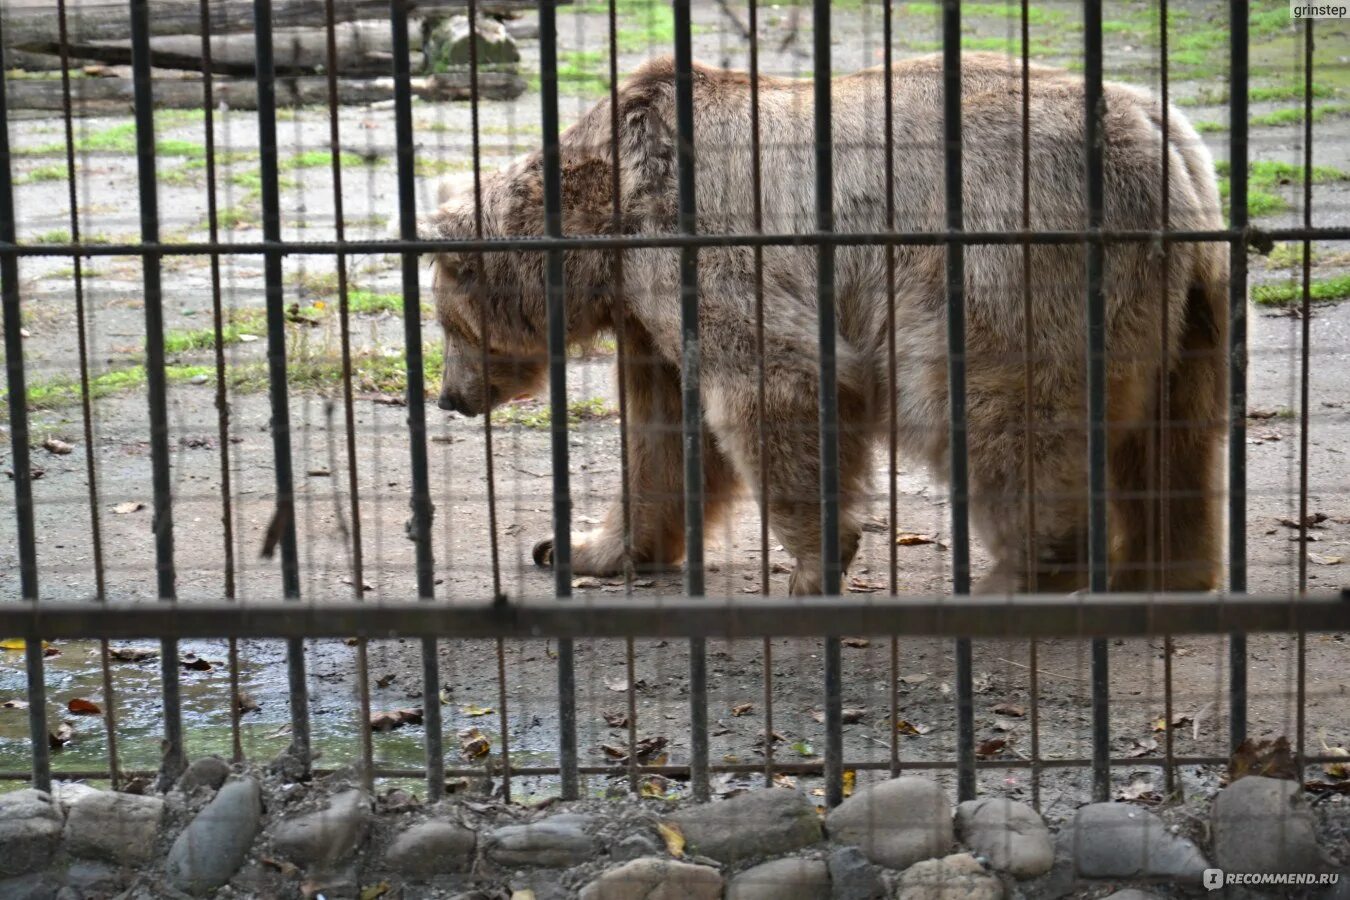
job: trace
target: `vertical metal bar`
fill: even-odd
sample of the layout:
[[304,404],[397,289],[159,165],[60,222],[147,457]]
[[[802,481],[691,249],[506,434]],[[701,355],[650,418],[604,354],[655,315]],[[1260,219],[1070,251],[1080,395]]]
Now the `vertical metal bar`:
[[[407,252],[402,254],[403,315],[407,375],[406,396],[412,487],[411,509],[414,536],[418,598],[424,601],[434,600],[434,566],[431,541],[432,514],[426,441],[425,379],[418,277],[419,253]],[[395,128],[399,201],[400,235],[403,240],[416,240],[416,190],[414,169],[408,22],[408,0],[390,0],[395,98]],[[436,638],[424,638],[422,644],[425,741],[427,758],[428,799],[439,800],[444,791],[443,735],[439,701],[440,680]]]
[[[1156,559],[1157,575],[1149,573],[1153,584],[1167,586],[1169,566],[1170,497],[1169,474],[1170,445],[1169,360],[1170,336],[1171,264],[1172,246],[1166,235],[1170,228],[1171,126],[1170,116],[1169,19],[1168,0],[1159,0],[1159,27],[1160,87],[1162,112],[1160,213],[1162,236],[1161,250],[1162,274],[1161,319],[1157,384],[1157,432],[1155,448],[1157,460],[1157,496],[1150,506],[1149,527],[1157,530],[1149,534],[1147,557],[1150,562]],[[1170,634],[1164,636],[1164,692],[1165,696],[1164,763],[1165,797],[1172,798],[1176,792],[1175,745],[1173,722],[1173,642]]]
[[[1247,290],[1248,100],[1248,25],[1249,3],[1244,0],[1230,0],[1230,218],[1232,230],[1239,233],[1230,246],[1229,317],[1230,321],[1229,374],[1230,383],[1228,468],[1229,482],[1229,546],[1230,592],[1247,592],[1246,507],[1247,324]],[[1230,749],[1235,751],[1247,735],[1247,665],[1246,636],[1232,633],[1229,643],[1230,667]]]
[[[547,306],[551,424],[550,429],[553,472],[553,562],[556,596],[570,599],[572,570],[570,536],[571,508],[567,432],[565,288],[562,251],[553,249],[546,251],[545,282]],[[556,0],[539,0],[540,31],[541,117],[543,144],[542,164],[546,237],[562,236],[561,164],[559,142]],[[564,799],[575,799],[579,793],[577,750],[574,646],[571,639],[558,640],[558,672],[561,793]]]
[[[214,337],[215,399],[220,465],[222,511],[224,595],[229,600],[236,598],[231,459],[229,435],[229,410],[224,341],[224,322],[219,252],[212,252],[210,256],[212,295],[212,321]],[[206,193],[209,242],[215,246],[219,240],[215,139],[214,79],[211,46],[211,24],[209,0],[201,0],[199,7],[203,80]],[[238,701],[240,690],[238,640],[232,637],[228,640],[227,665],[229,676],[232,761],[243,761],[241,725],[242,710]]]
[[[1026,592],[1037,592],[1038,558],[1037,543],[1034,402],[1034,317],[1030,284],[1032,249],[1029,238],[1022,243],[1023,280],[1024,402],[1024,427],[1023,442],[1026,502]],[[1029,0],[1020,0],[1021,71],[1021,180],[1022,230],[1030,235],[1030,67]],[[1028,684],[1030,699],[1031,787],[1033,807],[1040,810],[1040,778],[1038,644],[1034,639],[1029,643]]]
[[[3,304],[5,352],[11,439],[11,463],[13,474],[21,590],[23,598],[36,604],[39,597],[27,406],[18,264],[18,256],[7,254],[0,258],[0,300]],[[28,640],[25,647],[26,669],[33,787],[47,792],[51,789],[50,755],[46,717],[46,700],[43,649],[40,641]],[[8,124],[6,69],[3,44],[0,40],[0,243],[17,243]]]
[[[107,598],[96,459],[94,448],[93,414],[89,375],[88,340],[82,257],[77,254],[72,257],[81,398],[81,408],[90,517],[90,538],[93,556],[96,596],[100,602],[106,602]],[[74,139],[66,0],[58,0],[57,9],[63,116],[71,241],[80,244],[79,202]],[[100,664],[104,707],[103,711],[111,785],[115,791],[120,782],[117,748],[116,705],[107,639],[100,640]]]
[[[268,367],[276,499],[273,526],[279,533],[283,595],[287,600],[300,601],[300,590],[286,359],[285,311],[283,286],[275,90],[271,10],[271,0],[254,0],[254,21],[263,241],[270,245],[264,252],[264,269],[268,348]],[[312,759],[303,640],[293,638],[287,640],[287,662],[292,740],[289,752],[308,770]]]
[[[361,521],[350,338],[350,301],[346,253],[338,253],[336,259],[339,322],[342,364],[342,382],[347,480],[350,502],[353,594],[356,600],[363,600],[365,595],[364,556]],[[329,125],[329,147],[333,185],[335,237],[340,242],[345,240],[345,215],[343,189],[337,71],[336,15],[333,0],[325,0],[326,66]],[[359,715],[358,726],[363,785],[369,791],[373,785],[373,740],[370,726],[370,705],[368,643],[363,636],[357,640],[356,659]]]
[[[964,246],[954,241],[946,244],[946,287],[948,310],[948,363],[950,414],[953,594],[970,594],[969,477],[968,473],[964,267]],[[944,153],[947,231],[952,235],[963,231],[963,192],[961,97],[961,25],[959,0],[943,0]],[[973,799],[976,793],[972,650],[968,637],[956,640],[958,798],[962,801]]]
[[[156,253],[142,256],[146,331],[146,373],[149,408],[157,582],[159,598],[167,603],[176,601],[172,493],[168,436],[161,259]],[[158,243],[159,227],[152,84],[150,71],[148,3],[144,0],[130,0],[134,104],[141,235],[143,243]],[[171,784],[186,764],[183,742],[177,639],[166,638],[161,641],[161,671],[164,704],[165,742],[160,775],[161,785]]]
[[[1308,473],[1310,430],[1311,271],[1311,239],[1305,236],[1302,246],[1301,285],[1301,324],[1299,467],[1299,540],[1298,591],[1300,596],[1307,593],[1308,539]],[[1314,19],[1304,18],[1304,48],[1303,121],[1304,125],[1303,196],[1303,226],[1309,232],[1312,228],[1314,129],[1313,103],[1314,75]],[[1301,778],[1306,750],[1306,704],[1307,700],[1306,659],[1306,633],[1299,630],[1296,641],[1296,720],[1295,753]]]
[[[885,247],[887,306],[886,318],[888,443],[887,448],[887,488],[888,498],[887,539],[889,563],[889,594],[898,595],[898,545],[895,540],[898,518],[898,401],[895,290],[896,269],[895,248],[889,244]],[[883,7],[884,135],[884,155],[886,203],[886,229],[889,233],[895,229],[894,140],[893,0],[885,0]],[[890,640],[889,679],[890,720],[892,725],[888,739],[891,776],[896,776],[900,773],[899,730],[896,726],[899,720],[899,639],[893,635]]]
[[[684,487],[686,563],[686,588],[689,596],[704,596],[704,511],[701,417],[701,351],[698,310],[697,248],[687,246],[680,249],[682,356]],[[678,216],[681,233],[696,234],[695,163],[691,27],[689,0],[674,0],[678,185]],[[708,767],[707,686],[706,640],[693,638],[690,643],[690,676],[691,780],[694,799],[706,800],[709,794]]]
[[[755,318],[757,377],[756,391],[759,503],[760,594],[767,596],[771,591],[769,549],[771,487],[766,409],[767,401],[767,385],[765,364],[764,279],[763,246],[757,245],[752,248],[755,285]],[[758,0],[749,0],[748,15],[752,175],[753,225],[756,235],[763,232],[763,181],[759,86]],[[773,698],[773,650],[771,638],[765,637],[762,646],[764,719],[764,776],[766,787],[774,784]]]
[[[834,281],[835,248],[832,243],[820,243],[817,255],[817,307],[819,354],[819,430],[821,474],[820,492],[821,516],[822,591],[826,595],[838,595],[841,590],[839,483],[839,427],[836,358],[836,323]],[[834,230],[833,197],[831,29],[829,0],[813,0],[816,193],[817,230],[826,234]],[[824,771],[826,805],[831,808],[842,802],[842,662],[840,638],[827,634],[824,649],[824,704],[826,736]]]
[[[1107,542],[1105,360],[1104,246],[1099,234],[1103,224],[1104,200],[1103,151],[1104,98],[1102,88],[1102,13],[1100,0],[1084,0],[1085,81],[1085,130],[1088,237],[1086,249],[1087,309],[1087,349],[1089,516],[1089,587],[1094,593],[1107,591]],[[1109,700],[1108,641],[1095,638],[1091,644],[1091,668],[1094,798],[1099,802],[1109,799]]]

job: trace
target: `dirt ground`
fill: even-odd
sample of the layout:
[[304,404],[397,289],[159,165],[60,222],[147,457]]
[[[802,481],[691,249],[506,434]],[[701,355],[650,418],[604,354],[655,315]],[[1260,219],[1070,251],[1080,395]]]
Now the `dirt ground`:
[[[44,602],[87,599],[95,594],[86,454],[94,454],[108,596],[121,602],[156,599],[151,524],[149,433],[143,378],[144,311],[139,260],[103,257],[84,261],[84,299],[96,393],[93,446],[86,445],[72,380],[78,377],[71,259],[22,259],[27,379],[47,392],[31,413],[35,445],[52,436],[75,445],[67,456],[35,451],[38,553]],[[302,594],[307,603],[351,596],[351,512],[340,389],[333,378],[340,346],[329,258],[297,255],[285,259],[287,301],[300,309],[289,335]],[[367,598],[385,603],[416,599],[412,544],[405,535],[410,483],[406,415],[386,374],[403,360],[397,258],[352,259],[353,279],[385,309],[353,317],[353,348],[358,357],[357,468]],[[1252,592],[1296,591],[1299,545],[1279,519],[1297,516],[1300,319],[1254,306],[1250,326],[1250,409],[1264,416],[1249,421],[1249,582]],[[259,368],[264,358],[262,262],[252,256],[223,256],[223,298],[238,332],[226,352],[232,375],[228,436],[238,599],[256,603],[280,596],[279,567],[259,557],[274,498],[270,412]],[[188,338],[171,359],[170,413],[178,583],[183,602],[224,597],[221,454],[209,347]],[[864,711],[844,732],[849,760],[886,760],[891,732],[889,685],[899,678],[902,760],[951,760],[955,735],[953,649],[948,641],[903,641],[892,673],[887,639],[845,649],[845,706]],[[491,592],[483,427],[431,407],[428,412],[438,602],[479,601]],[[1350,304],[1318,304],[1310,323],[1309,510],[1327,515],[1310,549],[1321,560],[1350,559],[1350,405]],[[511,597],[549,596],[553,576],[531,565],[529,547],[551,530],[549,436],[538,424],[539,404],[523,404],[493,429],[502,588]],[[618,489],[618,442],[608,350],[601,348],[568,367],[569,395],[588,411],[569,437],[575,522],[593,522]],[[710,645],[709,697],[713,760],[758,762],[765,714],[763,644],[749,641]],[[391,109],[342,109],[348,236],[381,236],[397,204]],[[135,158],[116,142],[128,119],[85,119],[78,181],[81,230],[91,240],[135,239]],[[309,241],[334,235],[326,110],[305,109],[281,121],[284,237]],[[1178,755],[1223,755],[1227,739],[1227,646],[1221,638],[1176,641],[1172,693]],[[1088,645],[1058,640],[1039,646],[1039,756],[1048,760],[1090,756]],[[1160,753],[1165,690],[1161,640],[1112,643],[1112,750],[1117,757]],[[507,735],[515,764],[556,760],[556,662],[544,641],[505,647]],[[975,645],[977,736],[1004,739],[1003,759],[1032,753],[1027,643],[1009,640]],[[812,641],[774,641],[771,674],[779,759],[810,759],[823,742],[820,644]],[[58,240],[70,227],[66,180],[41,171],[64,161],[43,149],[62,138],[58,120],[12,122],[21,241]],[[635,646],[639,737],[667,737],[670,762],[688,759],[687,649],[682,643],[641,641]],[[201,116],[168,113],[161,122],[160,199],[163,232],[174,239],[206,237]],[[358,751],[353,648],[335,640],[308,643],[311,713],[322,766],[350,761]],[[501,749],[495,645],[447,640],[439,645],[446,733],[477,726]],[[626,740],[602,715],[625,707],[623,643],[598,641],[576,647],[582,764],[609,762],[601,746]],[[1309,752],[1350,742],[1346,634],[1307,637],[1306,739]],[[855,572],[863,587],[886,585],[890,528],[942,536],[949,530],[945,491],[904,458],[900,461],[898,519],[866,533]],[[281,643],[251,640],[240,645],[243,686],[260,707],[244,717],[245,753],[260,759],[286,744],[286,688]],[[1250,640],[1251,727],[1257,736],[1295,735],[1296,648],[1293,637]],[[222,188],[227,240],[256,240],[256,114],[226,111],[217,117],[216,140],[232,151]],[[158,751],[157,664],[116,664],[120,759],[130,768],[154,767]],[[184,671],[190,753],[229,751],[229,701],[222,642],[195,642],[183,648],[217,662],[211,672]],[[708,594],[757,592],[760,541],[755,506],[747,501],[708,540]],[[419,207],[432,202],[436,174],[467,166],[468,105],[418,106]],[[205,258],[166,261],[165,327],[179,337],[209,329],[213,280]],[[389,640],[371,645],[372,705],[385,710],[426,703],[416,643]],[[537,92],[482,108],[484,166],[494,166],[539,143]],[[560,104],[568,120],[592,104],[597,87],[580,76],[601,44],[604,17],[582,9],[561,14],[564,61],[580,70]],[[766,72],[809,74],[809,15],[775,6],[761,14]],[[69,698],[100,696],[97,644],[71,643],[48,662],[53,725]],[[866,5],[836,13],[835,69],[842,73],[880,60],[881,24]],[[950,591],[949,552],[929,543],[899,548],[901,594]],[[744,66],[746,43],[714,4],[699,4],[695,55],[708,62]],[[1108,34],[1108,76],[1151,83],[1154,46],[1125,30]],[[1052,767],[1041,775],[1040,803],[1052,818],[1088,798],[1085,772]],[[1350,172],[1350,119],[1334,111],[1316,125],[1316,164]],[[57,769],[86,769],[106,761],[106,742],[96,719],[84,719],[55,761]],[[1300,124],[1253,126],[1252,156],[1262,161],[1301,162]],[[1049,61],[1074,63],[1075,6],[1044,3]],[[28,764],[25,714],[0,709],[0,769],[23,771]],[[1253,83],[1288,84],[1296,63],[1292,36],[1280,32],[1252,50],[1271,64]],[[1314,189],[1314,222],[1347,225],[1350,181],[1330,177]],[[375,736],[376,758],[391,765],[418,764],[422,729],[412,726]],[[1319,43],[1331,97],[1341,97],[1350,41],[1333,22]],[[14,518],[0,516],[0,597],[19,598]],[[980,788],[1029,799],[1033,789],[1026,769],[986,769]],[[939,39],[936,15],[909,12],[900,56]],[[1271,185],[1284,207],[1258,219],[1263,227],[1300,221],[1300,183]],[[1345,247],[1315,245],[1314,277],[1327,280],[1350,271]],[[1223,81],[1195,66],[1172,84],[1177,95],[1201,99]],[[1011,40],[1008,21],[988,14],[971,18],[971,41]],[[1350,563],[1312,564],[1308,589],[1339,590]],[[0,657],[0,697],[23,696],[21,656]],[[1254,258],[1252,283],[1292,283],[1298,270]],[[1185,766],[1182,783],[1190,794],[1216,788],[1217,769]],[[1118,784],[1163,786],[1156,768],[1120,766]],[[790,559],[771,541],[774,594],[785,591]],[[683,582],[678,573],[645,581],[636,591],[677,595]],[[1199,30],[1213,4],[1173,3]],[[1187,116],[1222,123],[1224,107],[1191,104]],[[548,779],[516,783],[518,797],[557,789]],[[624,590],[613,583],[582,582],[578,595]],[[1217,158],[1226,157],[1227,132],[1206,134]],[[650,54],[630,40],[622,71]],[[423,317],[426,346],[439,345],[435,324]],[[525,42],[526,69],[537,65],[538,44]],[[1254,102],[1254,116],[1293,104]],[[977,543],[972,552],[976,571],[988,561]],[[1138,23],[1143,5],[1119,3]],[[884,492],[871,511],[884,516]]]

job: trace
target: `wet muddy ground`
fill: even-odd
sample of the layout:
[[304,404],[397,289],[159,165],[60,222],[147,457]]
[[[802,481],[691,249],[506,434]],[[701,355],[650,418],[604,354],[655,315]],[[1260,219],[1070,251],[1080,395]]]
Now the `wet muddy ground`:
[[[67,456],[35,451],[38,551],[43,601],[88,599],[96,593],[86,461],[93,454],[107,595],[117,601],[155,600],[148,427],[143,368],[144,316],[140,261],[130,256],[82,260],[94,408],[94,442],[86,443],[80,421],[73,261],[66,257],[20,261],[34,444],[53,437],[74,445]],[[345,454],[333,259],[295,254],[284,261],[289,338],[302,597],[313,604],[352,596],[352,506],[346,471],[355,462],[367,599],[393,603],[416,599],[412,544],[405,533],[410,483],[405,409],[397,405],[403,342],[398,258],[373,256],[350,260],[365,310],[354,316],[356,459]],[[210,338],[213,279],[205,258],[170,258],[165,264],[177,577],[182,602],[224,597],[221,451],[229,450],[236,595],[244,603],[280,597],[279,567],[259,556],[274,502],[260,259],[222,256],[222,299],[229,318],[230,419],[224,442],[218,429]],[[1296,589],[1299,545],[1279,519],[1297,516],[1301,321],[1276,307],[1252,307],[1250,388],[1249,505],[1250,590],[1287,593]],[[899,678],[902,761],[952,759],[955,721],[953,648],[949,641],[902,641],[892,674],[888,639],[845,649],[844,706],[864,711],[844,731],[849,760],[889,758],[891,677]],[[1310,323],[1309,510],[1326,514],[1310,547],[1309,590],[1336,589],[1350,582],[1350,304],[1318,303]],[[428,410],[438,602],[479,601],[492,591],[482,423],[432,409]],[[493,443],[502,590],[512,597],[548,597],[553,577],[531,565],[529,547],[551,529],[549,435],[529,402],[498,416]],[[568,367],[569,392],[580,415],[569,436],[575,522],[593,521],[618,490],[618,441],[608,348],[600,347]],[[126,142],[130,118],[77,120],[80,231],[90,241],[136,240],[136,161]],[[759,762],[765,721],[763,644],[711,642],[708,697],[713,761]],[[397,206],[391,109],[341,109],[347,236],[382,237]],[[291,240],[329,239],[334,233],[327,110],[303,109],[280,122],[284,237]],[[1346,114],[1347,30],[1331,22],[1320,40],[1316,165],[1314,222],[1345,226],[1350,209],[1350,121]],[[1224,755],[1227,741],[1226,643],[1217,637],[1176,640],[1172,694],[1178,755]],[[1060,640],[1039,646],[1038,754],[1049,761],[1090,755],[1089,669],[1086,643]],[[20,240],[58,242],[71,231],[59,120],[13,122]],[[556,760],[556,659],[545,641],[505,647],[507,736],[515,764]],[[1111,732],[1115,756],[1160,753],[1165,689],[1161,640],[1113,643]],[[1011,640],[975,644],[978,737],[1005,740],[1000,758],[1032,755],[1027,643]],[[821,647],[817,641],[774,641],[771,672],[778,759],[807,760],[823,745]],[[158,118],[161,230],[172,239],[204,239],[206,208],[201,114],[168,111]],[[354,648],[336,640],[307,643],[311,714],[322,765],[339,765],[358,754]],[[454,765],[457,730],[478,726],[499,751],[502,739],[494,644],[441,640],[441,702]],[[687,649],[680,641],[635,644],[639,737],[667,737],[670,762],[688,759]],[[627,737],[603,717],[626,707],[624,644],[597,640],[576,646],[581,762],[601,766]],[[898,520],[866,533],[855,573],[860,590],[887,585],[890,529],[943,536],[949,527],[945,493],[919,466],[900,460]],[[1307,637],[1307,741],[1310,752],[1350,742],[1346,634]],[[258,240],[256,114],[218,114],[224,241]],[[284,654],[280,642],[241,642],[242,686],[259,707],[243,716],[245,754],[264,759],[288,742]],[[1261,636],[1249,643],[1252,733],[1295,736],[1296,640]],[[114,664],[120,759],[125,768],[153,768],[159,756],[158,662]],[[223,641],[184,645],[214,667],[183,672],[189,753],[230,751],[230,714]],[[416,106],[420,209],[432,202],[436,176],[470,166],[468,105]],[[757,593],[760,555],[756,507],[747,501],[708,540],[708,594]],[[605,18],[584,7],[561,15],[566,120],[595,101]],[[1172,85],[1220,160],[1225,158],[1223,44],[1187,57]],[[539,144],[538,93],[482,106],[482,161],[491,167]],[[426,704],[417,642],[371,644],[372,707],[379,710]],[[52,725],[75,696],[102,702],[97,643],[70,643],[47,661]],[[1120,28],[1108,30],[1108,77],[1155,83],[1156,44],[1145,37],[1146,7],[1121,3]],[[792,6],[761,11],[766,72],[809,74],[809,16]],[[1286,98],[1253,103],[1252,157],[1267,163],[1300,163],[1302,126],[1274,115],[1298,103]],[[880,61],[881,16],[867,5],[836,12],[835,69],[842,72]],[[918,596],[950,590],[950,555],[936,542],[899,548],[899,592]],[[1074,5],[1041,3],[1033,29],[1038,60],[1081,63]],[[714,4],[696,4],[698,58],[743,67],[746,42]],[[1293,35],[1278,29],[1257,35],[1255,84],[1276,92],[1297,74]],[[669,40],[659,9],[623,6],[623,71]],[[107,748],[98,718],[83,718],[53,764],[60,771],[104,766]],[[1275,173],[1261,185],[1274,198],[1256,221],[1264,227],[1301,221],[1301,183]],[[936,14],[912,3],[897,21],[899,56],[930,49],[939,36]],[[0,708],[0,770],[28,767],[25,713]],[[1042,774],[1042,806],[1071,806],[1087,798],[1086,773],[1057,767]],[[421,762],[421,728],[411,725],[374,738],[377,760],[399,767]],[[968,18],[970,44],[988,50],[1012,47],[1010,23],[987,9]],[[13,515],[0,516],[0,597],[19,598]],[[1293,284],[1292,247],[1252,262],[1252,284]],[[1350,270],[1347,247],[1315,244],[1314,279],[1333,284]],[[986,769],[981,788],[1029,798],[1033,786],[1025,769]],[[1204,45],[1210,4],[1176,3],[1181,33]],[[0,656],[0,699],[24,696],[21,654]],[[772,592],[783,593],[791,560],[771,540]],[[644,581],[637,592],[678,595],[683,581],[677,573]],[[1183,785],[1202,792],[1217,785],[1217,769],[1187,767]],[[1119,767],[1118,783],[1163,782],[1157,769]],[[623,592],[621,584],[582,581],[577,596]],[[545,778],[516,784],[517,795],[551,792],[557,786]],[[525,68],[537,65],[537,44],[524,43]],[[424,341],[438,347],[436,326],[424,317]],[[878,493],[871,513],[884,516],[887,498]],[[977,570],[988,561],[977,543],[972,552]]]

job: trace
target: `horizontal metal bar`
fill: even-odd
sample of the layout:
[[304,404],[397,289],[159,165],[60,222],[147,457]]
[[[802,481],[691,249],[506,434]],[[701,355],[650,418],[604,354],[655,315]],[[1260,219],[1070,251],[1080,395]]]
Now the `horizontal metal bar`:
[[184,638],[392,638],[397,637],[498,638],[673,638],[810,637],[852,635],[888,635],[985,638],[1118,637],[1246,632],[1320,632],[1350,630],[1350,590],[1335,594],[1302,597],[1212,594],[1051,596],[1042,595],[931,597],[692,598],[684,597],[573,598],[565,603],[550,599],[495,603],[478,601],[444,604],[360,603],[349,600],[303,604],[181,603],[171,608],[129,604],[63,603],[0,606],[0,632],[42,639],[179,637]]
[[[498,766],[486,767],[450,767],[445,770],[446,778],[494,776],[527,777],[556,777],[560,771],[557,766],[512,766],[507,770]],[[580,766],[577,771],[583,775],[627,776],[633,770],[639,775],[658,775],[680,779],[689,778],[689,765],[635,766],[631,771],[625,763],[619,762],[601,766]],[[776,762],[773,771],[789,775],[823,775],[823,761]],[[707,767],[711,774],[763,774],[763,763],[713,763]],[[373,777],[421,779],[426,777],[426,769],[376,766],[372,771]],[[1036,759],[1039,768],[1090,768],[1093,761],[1088,757]],[[958,766],[955,760],[907,760],[902,763],[902,770],[952,770]],[[52,773],[57,780],[108,780],[108,771],[92,770],[59,770]],[[1031,759],[976,760],[976,769],[1023,769],[1032,767]],[[1174,756],[1173,765],[1226,765],[1231,761],[1227,756]],[[1142,767],[1167,765],[1165,757],[1121,757],[1111,759],[1112,766]],[[866,771],[889,771],[890,760],[845,761],[841,764],[845,770]],[[1305,766],[1344,762],[1344,757],[1321,755],[1303,757]],[[27,781],[32,777],[29,771],[0,770],[0,781]],[[156,773],[147,771],[122,771],[122,778],[153,777]],[[332,774],[338,770],[315,768],[312,774],[317,778]]]
[[1305,228],[1180,230],[1166,232],[1144,229],[1088,230],[924,232],[834,232],[718,234],[714,233],[605,236],[537,237],[394,240],[288,241],[87,244],[66,242],[48,244],[0,243],[0,256],[124,256],[259,255],[279,250],[285,255],[380,254],[454,252],[494,252],[599,249],[626,249],[836,245],[841,246],[971,245],[1072,244],[1099,239],[1105,243],[1179,243],[1244,241],[1251,245],[1277,241],[1313,240],[1350,241],[1350,226]]

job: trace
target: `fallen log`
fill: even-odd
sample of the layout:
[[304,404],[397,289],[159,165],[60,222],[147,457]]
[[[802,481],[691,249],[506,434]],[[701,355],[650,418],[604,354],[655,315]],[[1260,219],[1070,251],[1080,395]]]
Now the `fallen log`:
[[[133,109],[133,83],[130,77],[80,78],[71,81],[73,115],[124,115]],[[60,79],[9,79],[6,84],[9,109],[59,112],[64,108]],[[422,100],[433,102],[470,100],[470,80],[467,73],[446,73],[411,78],[412,93]],[[328,100],[328,81],[323,75],[276,78],[276,102],[282,106],[324,105]],[[195,109],[204,106],[204,87],[201,78],[155,80],[153,89],[156,108]],[[341,104],[364,104],[393,99],[395,82],[389,77],[372,78],[343,78],[338,80],[338,99]],[[236,110],[256,110],[258,88],[253,80],[216,78],[213,84],[214,101]],[[516,73],[483,71],[477,80],[480,100],[507,100],[517,97],[526,90],[526,81]]]
[[[54,54],[59,44],[55,4],[49,0],[9,0],[0,19],[0,38],[6,47]],[[67,0],[68,31],[70,44],[87,44],[99,41],[129,40],[131,34],[126,0]],[[148,20],[151,36],[200,35],[202,29],[200,0],[155,0]],[[209,28],[212,33],[252,32],[254,0],[210,0],[208,7]],[[326,0],[273,0],[272,21],[273,28],[313,26],[326,20]],[[334,3],[336,21],[342,22],[389,18],[390,0],[343,0]],[[480,16],[511,17],[537,10],[537,0],[481,0],[476,5]],[[467,8],[467,0],[405,0],[410,15],[463,13]]]

